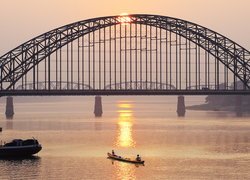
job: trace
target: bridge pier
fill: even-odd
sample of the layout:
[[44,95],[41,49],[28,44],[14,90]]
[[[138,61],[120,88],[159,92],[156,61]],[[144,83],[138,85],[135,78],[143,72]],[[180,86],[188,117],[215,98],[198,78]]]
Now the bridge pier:
[[242,97],[243,96],[239,95],[237,97],[236,95],[235,104],[235,108],[236,116],[238,117],[242,117],[243,113],[242,108]]
[[95,102],[94,111],[95,117],[101,117],[103,113],[102,108],[102,100],[101,96],[96,96],[95,98]]
[[177,109],[177,115],[180,117],[184,117],[185,115],[186,110],[185,107],[185,100],[184,96],[178,96]]
[[5,114],[7,119],[12,119],[14,115],[14,110],[13,97],[8,96],[6,100],[6,109]]

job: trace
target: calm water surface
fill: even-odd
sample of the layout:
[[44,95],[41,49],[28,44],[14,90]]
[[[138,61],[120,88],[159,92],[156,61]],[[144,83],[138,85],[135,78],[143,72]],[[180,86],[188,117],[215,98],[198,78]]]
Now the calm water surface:
[[[77,98],[62,98],[48,101],[44,98],[36,98],[24,102],[20,100],[15,100],[15,116],[13,120],[6,120],[3,113],[1,113],[0,126],[4,127],[0,136],[2,141],[7,141],[16,138],[37,138],[43,146],[43,150],[35,158],[20,160],[0,160],[0,179],[99,179],[117,179],[121,180],[150,179],[250,179],[250,117],[236,118],[234,114],[209,112],[196,112],[188,111],[185,118],[176,118],[176,97],[103,97],[104,114],[102,118],[94,118],[93,113],[94,97],[79,97]],[[111,151],[113,148],[117,153],[129,157],[136,157],[138,152],[146,162],[144,166],[113,161],[106,158],[106,153]],[[1,104],[0,112],[4,112],[5,104]],[[187,100],[187,104],[194,104],[199,102]]]

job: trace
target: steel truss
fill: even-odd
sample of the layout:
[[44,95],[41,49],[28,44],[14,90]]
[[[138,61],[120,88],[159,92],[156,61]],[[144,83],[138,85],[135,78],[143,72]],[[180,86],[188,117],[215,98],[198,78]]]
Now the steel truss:
[[[73,91],[65,94],[79,94],[74,91],[79,90],[81,95],[97,94],[110,94],[102,91],[108,91],[112,94],[133,94],[153,94],[158,94],[177,94],[181,93],[192,94],[199,92],[203,94],[249,94],[250,68],[250,52],[230,39],[214,31],[194,23],[175,18],[157,15],[135,14],[135,15],[100,17],[77,22],[47,32],[24,43],[0,57],[0,82],[1,96],[18,94],[25,95],[25,93],[36,95],[32,91],[46,90],[45,94],[64,95],[63,91]],[[39,80],[41,71],[43,71],[43,78]],[[221,71],[221,65],[225,67]],[[43,63],[44,67],[38,66]]]

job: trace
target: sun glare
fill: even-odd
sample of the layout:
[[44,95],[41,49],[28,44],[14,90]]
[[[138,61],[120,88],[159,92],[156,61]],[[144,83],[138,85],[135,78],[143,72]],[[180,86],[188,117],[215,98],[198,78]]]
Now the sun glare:
[[119,103],[118,107],[122,108],[116,112],[120,113],[119,114],[118,121],[118,134],[116,144],[119,147],[134,147],[136,143],[133,138],[133,133],[132,129],[134,124],[133,123],[133,108],[132,110],[133,105],[129,103],[127,103],[121,102],[123,103]]
[[118,16],[118,20],[121,24],[125,25],[129,23],[131,23],[132,20],[130,16],[126,13],[121,13],[119,17]]

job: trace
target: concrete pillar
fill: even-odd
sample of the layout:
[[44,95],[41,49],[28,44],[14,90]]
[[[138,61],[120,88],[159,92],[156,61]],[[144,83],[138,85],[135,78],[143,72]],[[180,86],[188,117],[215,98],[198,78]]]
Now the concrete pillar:
[[6,129],[9,130],[13,130],[13,120],[7,120],[6,123]]
[[7,119],[12,119],[14,115],[14,108],[13,101],[13,97],[9,97],[11,96],[7,97],[6,102],[6,109],[5,114]]
[[237,97],[236,95],[235,104],[235,108],[236,116],[238,117],[242,117],[243,113],[242,108],[242,97],[243,96],[239,95]]
[[184,117],[185,115],[186,110],[185,107],[185,101],[184,96],[178,96],[177,109],[177,115],[180,117]]
[[96,96],[95,99],[95,104],[94,111],[95,117],[101,117],[103,113],[102,108],[102,100],[101,96]]

